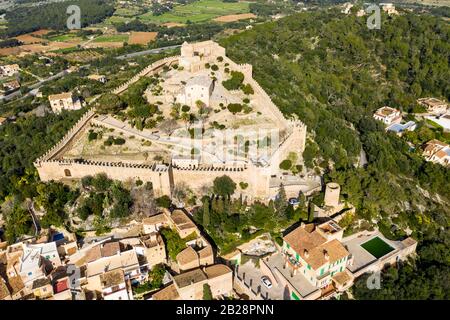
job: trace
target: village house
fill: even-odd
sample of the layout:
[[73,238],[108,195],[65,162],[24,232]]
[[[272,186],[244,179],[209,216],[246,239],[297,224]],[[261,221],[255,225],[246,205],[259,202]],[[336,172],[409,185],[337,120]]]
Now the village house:
[[165,214],[161,213],[157,214],[147,218],[144,218],[142,222],[143,228],[143,233],[146,234],[157,233],[162,227],[167,226],[168,226],[168,220]]
[[424,147],[423,151],[423,155],[426,161],[430,161],[431,162],[440,164],[444,166],[450,166],[450,146],[445,143],[435,139],[434,139],[427,142]]
[[392,3],[380,3],[379,5],[381,6],[383,11],[387,13],[389,15],[397,15],[399,14],[395,7]]
[[443,114],[445,115],[431,116],[426,116],[425,118],[430,120],[434,122],[443,127],[443,131],[446,132],[450,132],[450,114]]
[[233,291],[233,286],[232,271],[227,265],[219,264],[199,268],[173,276],[173,283],[165,288],[152,295],[152,300],[199,300],[203,299],[203,292],[205,284],[209,285],[213,298],[217,298],[221,296],[230,296]]
[[409,121],[403,124],[395,123],[387,127],[386,130],[387,131],[393,132],[399,136],[402,136],[404,132],[409,131],[413,131],[416,129],[417,125],[414,121]]
[[342,7],[341,13],[348,14],[349,14],[351,9],[354,5],[351,3],[349,2],[347,2],[343,4]]
[[426,108],[427,112],[433,114],[438,115],[446,113],[448,106],[448,105],[445,101],[437,99],[438,98],[421,98],[417,100],[418,103]]
[[15,80],[11,80],[13,81],[9,81],[2,84],[2,88],[0,91],[0,93],[4,94],[8,94],[17,90],[21,88],[19,81]]
[[108,81],[107,80],[106,76],[102,75],[94,74],[92,74],[88,76],[88,79],[92,80],[97,81],[104,84]]
[[20,68],[18,64],[13,64],[9,65],[1,65],[0,68],[0,76],[3,77],[10,77],[14,75],[19,72]]
[[[306,300],[328,299],[338,296],[352,285],[355,279],[367,272],[374,272],[382,270],[385,266],[394,264],[399,261],[404,260],[415,253],[417,241],[409,237],[401,241],[393,241],[386,239],[378,230],[360,232],[347,237],[343,237],[343,229],[333,220],[331,219],[320,224],[302,224],[283,237],[283,244],[280,250],[268,255],[261,259],[258,267],[248,262],[242,265],[238,264],[235,268],[235,283],[238,290],[248,295],[252,299],[277,299]],[[260,281],[264,276],[270,283],[270,290]],[[375,245],[378,249],[374,250]]]
[[53,95],[49,95],[48,97],[52,111],[55,113],[59,113],[63,110],[78,110],[82,108],[82,105],[80,100],[76,99],[74,99],[72,94],[71,92],[67,92],[65,93],[57,94]]
[[388,126],[396,123],[400,124],[402,119],[401,112],[398,110],[387,106],[383,106],[385,107],[380,108],[375,112],[373,116],[376,120],[381,121]]
[[128,288],[124,274],[123,270],[118,269],[104,273],[100,277],[101,286],[102,290],[102,295],[104,300],[133,300],[132,292]]

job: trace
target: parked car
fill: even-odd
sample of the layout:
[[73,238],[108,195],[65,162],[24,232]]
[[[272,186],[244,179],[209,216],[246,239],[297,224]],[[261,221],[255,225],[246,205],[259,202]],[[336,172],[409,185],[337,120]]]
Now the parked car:
[[270,279],[266,276],[262,276],[261,279],[262,284],[268,288],[269,290],[272,286],[272,283]]
[[299,204],[299,200],[296,198],[289,198],[288,203],[289,201],[289,204],[293,205],[297,205]]

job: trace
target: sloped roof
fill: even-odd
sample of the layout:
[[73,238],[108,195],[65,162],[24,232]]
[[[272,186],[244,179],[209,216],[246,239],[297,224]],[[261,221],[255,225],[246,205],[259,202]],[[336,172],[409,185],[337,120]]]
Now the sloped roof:
[[196,251],[190,246],[188,246],[176,256],[176,259],[178,263],[182,265],[190,263],[198,260],[198,255]]

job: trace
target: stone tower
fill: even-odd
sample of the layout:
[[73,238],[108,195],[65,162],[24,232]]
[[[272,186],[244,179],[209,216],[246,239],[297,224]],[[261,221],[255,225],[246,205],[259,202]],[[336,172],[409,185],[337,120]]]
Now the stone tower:
[[327,207],[337,207],[339,204],[340,188],[339,184],[331,182],[327,183],[325,192],[324,205]]

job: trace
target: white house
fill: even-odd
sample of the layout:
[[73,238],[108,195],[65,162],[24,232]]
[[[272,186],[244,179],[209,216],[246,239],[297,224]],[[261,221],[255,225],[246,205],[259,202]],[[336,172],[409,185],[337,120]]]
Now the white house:
[[428,113],[436,114],[437,115],[446,113],[447,108],[448,106],[446,102],[438,99],[436,98],[421,98],[416,101],[422,106],[426,107]]
[[426,161],[428,161],[446,166],[450,166],[450,147],[449,145],[438,140],[434,139],[426,143],[424,148],[423,155]]
[[380,108],[375,112],[373,116],[376,120],[381,121],[387,125],[391,125],[396,123],[400,123],[402,119],[401,112],[398,110],[387,106],[383,106],[385,107]]
[[100,276],[102,288],[102,293],[104,300],[132,300],[133,298],[131,292],[128,292],[127,286],[124,275],[123,271],[119,269],[111,271],[105,273]]
[[207,106],[211,105],[210,104],[210,99],[214,86],[214,82],[209,76],[205,75],[193,77],[187,81],[183,92],[177,95],[177,102],[188,105],[191,107],[195,107],[198,100],[202,102]]
[[60,113],[63,109],[68,110],[78,110],[82,108],[81,102],[78,100],[74,99],[71,92],[65,92],[67,93],[63,93],[54,95],[49,95],[48,99],[49,99],[50,104],[51,108],[54,113]]

